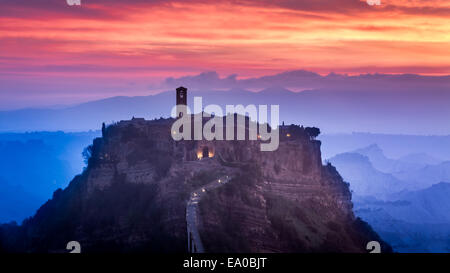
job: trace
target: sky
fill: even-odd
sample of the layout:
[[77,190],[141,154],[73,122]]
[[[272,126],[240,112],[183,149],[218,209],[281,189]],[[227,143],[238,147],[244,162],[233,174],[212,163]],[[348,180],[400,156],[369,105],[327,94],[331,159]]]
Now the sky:
[[119,95],[146,95],[161,91],[163,79],[198,74],[207,71],[216,71],[222,78],[233,74],[242,79],[301,69],[325,75],[332,72],[353,74],[374,73],[412,73],[428,75],[450,75],[450,0],[381,0],[381,6],[371,5],[359,0],[278,0],[228,0],[224,1],[190,0],[177,1],[165,0],[81,0],[81,6],[68,6],[65,0],[0,0],[0,111],[25,107],[59,106]]

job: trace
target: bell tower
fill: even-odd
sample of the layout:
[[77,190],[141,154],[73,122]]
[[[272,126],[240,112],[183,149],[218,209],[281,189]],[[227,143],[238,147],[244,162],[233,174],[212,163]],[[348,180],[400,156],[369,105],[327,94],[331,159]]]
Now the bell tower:
[[176,89],[176,101],[178,117],[182,117],[182,113],[180,107],[178,106],[187,106],[187,88],[181,86]]

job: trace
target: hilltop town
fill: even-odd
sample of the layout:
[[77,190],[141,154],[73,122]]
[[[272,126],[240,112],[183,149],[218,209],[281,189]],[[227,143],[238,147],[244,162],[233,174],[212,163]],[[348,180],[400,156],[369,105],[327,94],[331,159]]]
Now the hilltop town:
[[[134,118],[104,127],[101,135],[84,152],[88,165],[83,173],[75,177],[66,189],[56,191],[52,199],[43,205],[34,216],[15,229],[7,226],[2,227],[0,234],[17,234],[12,237],[0,237],[2,248],[11,251],[52,252],[63,251],[66,243],[73,240],[80,242],[85,252],[109,251],[114,252],[135,252],[146,251],[169,252],[192,252],[192,241],[188,232],[187,204],[192,194],[202,188],[208,193],[198,200],[198,206],[195,210],[199,220],[193,223],[201,239],[203,252],[366,252],[366,243],[373,240],[381,241],[383,251],[391,250],[367,224],[353,215],[350,189],[332,165],[323,166],[320,149],[321,144],[308,129],[295,125],[280,125],[280,141],[278,149],[272,152],[259,151],[259,143],[263,140],[187,140],[175,141],[172,136],[171,127],[175,118],[149,120]],[[216,181],[227,176],[227,183],[219,187],[206,187],[212,182]]]

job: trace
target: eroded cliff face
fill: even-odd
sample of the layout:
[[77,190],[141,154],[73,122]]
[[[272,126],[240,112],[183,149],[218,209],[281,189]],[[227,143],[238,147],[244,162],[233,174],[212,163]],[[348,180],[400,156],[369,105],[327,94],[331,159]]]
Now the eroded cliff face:
[[[201,216],[200,234],[207,252],[299,252],[303,251],[326,252],[331,251],[364,252],[367,241],[380,239],[370,228],[353,216],[350,191],[332,166],[322,166],[319,141],[311,140],[300,127],[283,127],[281,131],[282,139],[278,150],[273,152],[260,152],[258,141],[174,141],[171,136],[172,118],[149,121],[135,119],[109,126],[87,151],[90,156],[88,167],[82,174],[76,177],[65,190],[58,190],[50,200],[40,208],[36,214],[13,232],[7,227],[0,232],[0,248],[9,251],[44,252],[63,251],[68,241],[77,240],[82,244],[84,252],[109,251],[117,252],[124,251],[187,252],[186,220],[185,215],[186,203],[192,191],[224,175],[229,175],[233,179],[228,184],[207,194],[200,204]],[[207,146],[210,158],[201,156]],[[17,234],[14,241],[4,234]]]
[[[352,209],[351,195],[348,186],[332,166],[321,166],[320,142],[301,135],[296,137],[291,135],[292,139],[285,139],[281,142],[278,150],[273,152],[260,152],[257,148],[246,145],[249,156],[248,165],[227,185],[206,197],[200,204],[202,225],[200,234],[202,234],[205,248],[213,252],[368,252],[365,248],[368,241],[381,239],[370,228],[354,216]],[[389,251],[389,247],[382,243],[385,251]]]

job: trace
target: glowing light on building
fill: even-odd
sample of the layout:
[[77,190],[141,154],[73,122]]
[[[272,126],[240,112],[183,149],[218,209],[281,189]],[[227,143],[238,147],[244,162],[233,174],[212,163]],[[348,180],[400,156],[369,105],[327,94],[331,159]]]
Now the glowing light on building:
[[215,154],[213,149],[207,147],[203,147],[198,149],[196,155],[197,153],[197,159],[210,158],[214,157]]

